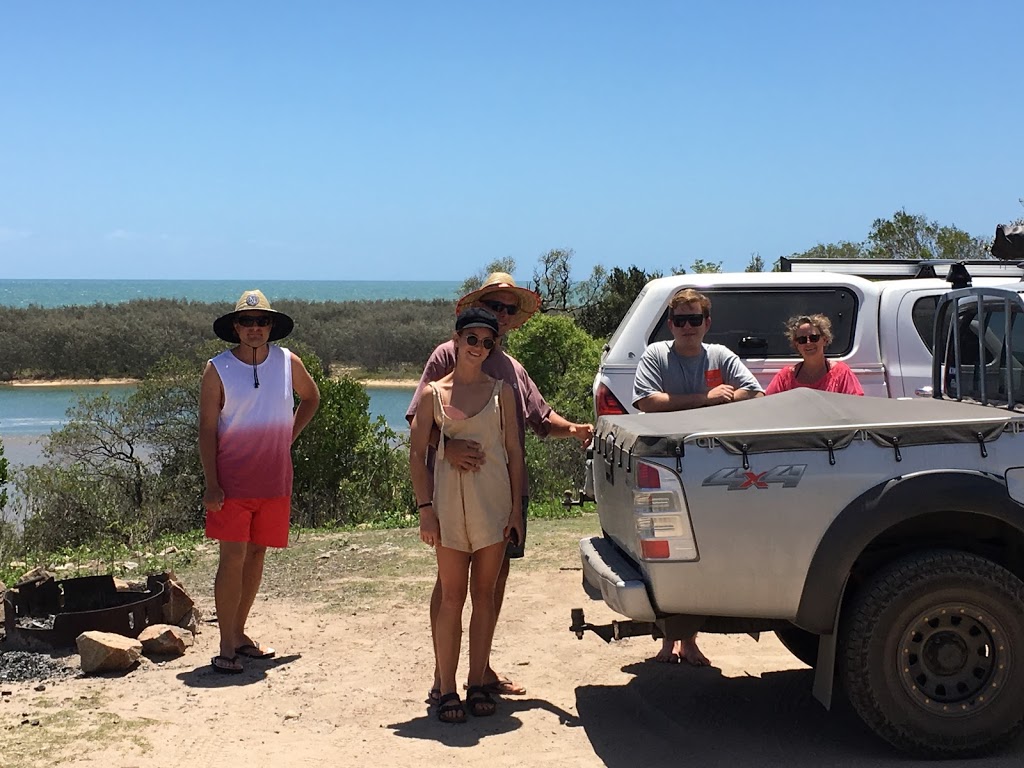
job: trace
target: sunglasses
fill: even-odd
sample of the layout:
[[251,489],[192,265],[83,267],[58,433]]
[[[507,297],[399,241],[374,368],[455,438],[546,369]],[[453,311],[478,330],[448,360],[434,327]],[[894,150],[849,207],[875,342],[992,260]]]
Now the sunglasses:
[[699,327],[704,323],[705,317],[703,314],[695,313],[693,314],[675,314],[671,315],[671,321],[674,326],[678,328],[682,328],[688,324],[693,327]]
[[518,305],[512,304],[507,304],[494,300],[486,300],[486,299],[479,302],[491,310],[496,313],[504,311],[509,317],[515,316],[518,313],[519,309]]
[[235,322],[242,327],[255,327],[253,326],[264,327],[271,326],[273,323],[273,319],[268,316],[240,316],[235,318]]
[[820,340],[821,337],[820,334],[812,334],[808,335],[795,336],[795,340],[797,344],[816,343]]
[[493,338],[481,338],[473,334],[469,334],[464,337],[467,343],[471,346],[476,346],[480,344],[487,350],[492,350],[495,345],[495,342]]

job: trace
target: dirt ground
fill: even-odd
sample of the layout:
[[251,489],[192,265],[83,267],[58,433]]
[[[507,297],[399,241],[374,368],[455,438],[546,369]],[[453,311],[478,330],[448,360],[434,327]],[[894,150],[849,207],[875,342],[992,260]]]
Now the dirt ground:
[[[527,696],[502,698],[496,715],[457,725],[439,724],[425,703],[432,666],[427,618],[432,556],[411,530],[297,537],[293,547],[269,557],[264,587],[252,613],[251,634],[279,651],[275,660],[248,663],[242,676],[217,675],[208,666],[217,644],[216,624],[205,622],[195,647],[178,660],[148,661],[122,675],[37,683],[0,684],[1,767],[86,766],[126,768],[159,765],[274,767],[318,765],[513,765],[602,766],[671,765],[904,766],[909,762],[878,740],[847,711],[827,712],[810,697],[811,673],[771,636],[705,636],[702,646],[715,666],[703,669],[658,664],[651,659],[658,645],[647,637],[607,645],[591,634],[581,641],[568,631],[570,608],[583,606],[591,623],[616,618],[601,604],[588,601],[581,589],[576,540],[595,529],[594,516],[578,520],[531,523],[528,558],[515,564],[493,654],[495,667],[528,687]],[[212,548],[174,566],[201,607],[212,615]],[[1024,758],[1024,743],[980,765],[1019,768]]]

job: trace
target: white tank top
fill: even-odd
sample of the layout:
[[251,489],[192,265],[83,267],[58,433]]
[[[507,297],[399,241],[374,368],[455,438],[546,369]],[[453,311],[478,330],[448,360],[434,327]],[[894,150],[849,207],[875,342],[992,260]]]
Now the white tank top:
[[211,360],[220,378],[224,392],[224,404],[218,419],[217,464],[218,480],[227,498],[274,498],[291,495],[292,485],[291,443],[294,405],[292,381],[291,352],[284,348],[270,345],[267,359],[255,368],[260,387],[255,387],[253,365],[239,360],[229,349]]

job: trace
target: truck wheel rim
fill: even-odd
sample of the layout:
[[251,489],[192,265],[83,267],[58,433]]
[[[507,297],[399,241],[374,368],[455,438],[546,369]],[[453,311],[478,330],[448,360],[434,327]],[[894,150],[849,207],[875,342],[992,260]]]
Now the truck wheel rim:
[[962,603],[938,605],[921,614],[909,624],[901,639],[898,662],[901,682],[907,694],[916,704],[930,713],[951,717],[968,716],[989,705],[998,696],[1009,673],[1011,660],[1004,629],[996,619],[976,606]]

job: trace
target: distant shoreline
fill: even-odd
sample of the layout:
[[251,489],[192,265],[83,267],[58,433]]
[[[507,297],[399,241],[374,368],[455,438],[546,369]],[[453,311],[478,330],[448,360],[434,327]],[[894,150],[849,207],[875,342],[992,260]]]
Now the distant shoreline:
[[102,378],[100,379],[19,379],[3,382],[5,386],[20,387],[51,387],[74,386],[109,386],[138,384],[139,380],[126,378]]
[[[127,378],[103,378],[99,379],[58,379],[54,380],[46,379],[19,379],[6,382],[0,382],[0,385],[23,388],[40,387],[54,387],[89,386],[104,387],[140,384],[140,380]],[[402,388],[415,389],[419,383],[418,379],[406,379],[385,378],[381,379],[358,379],[360,383],[367,387],[382,388]]]

